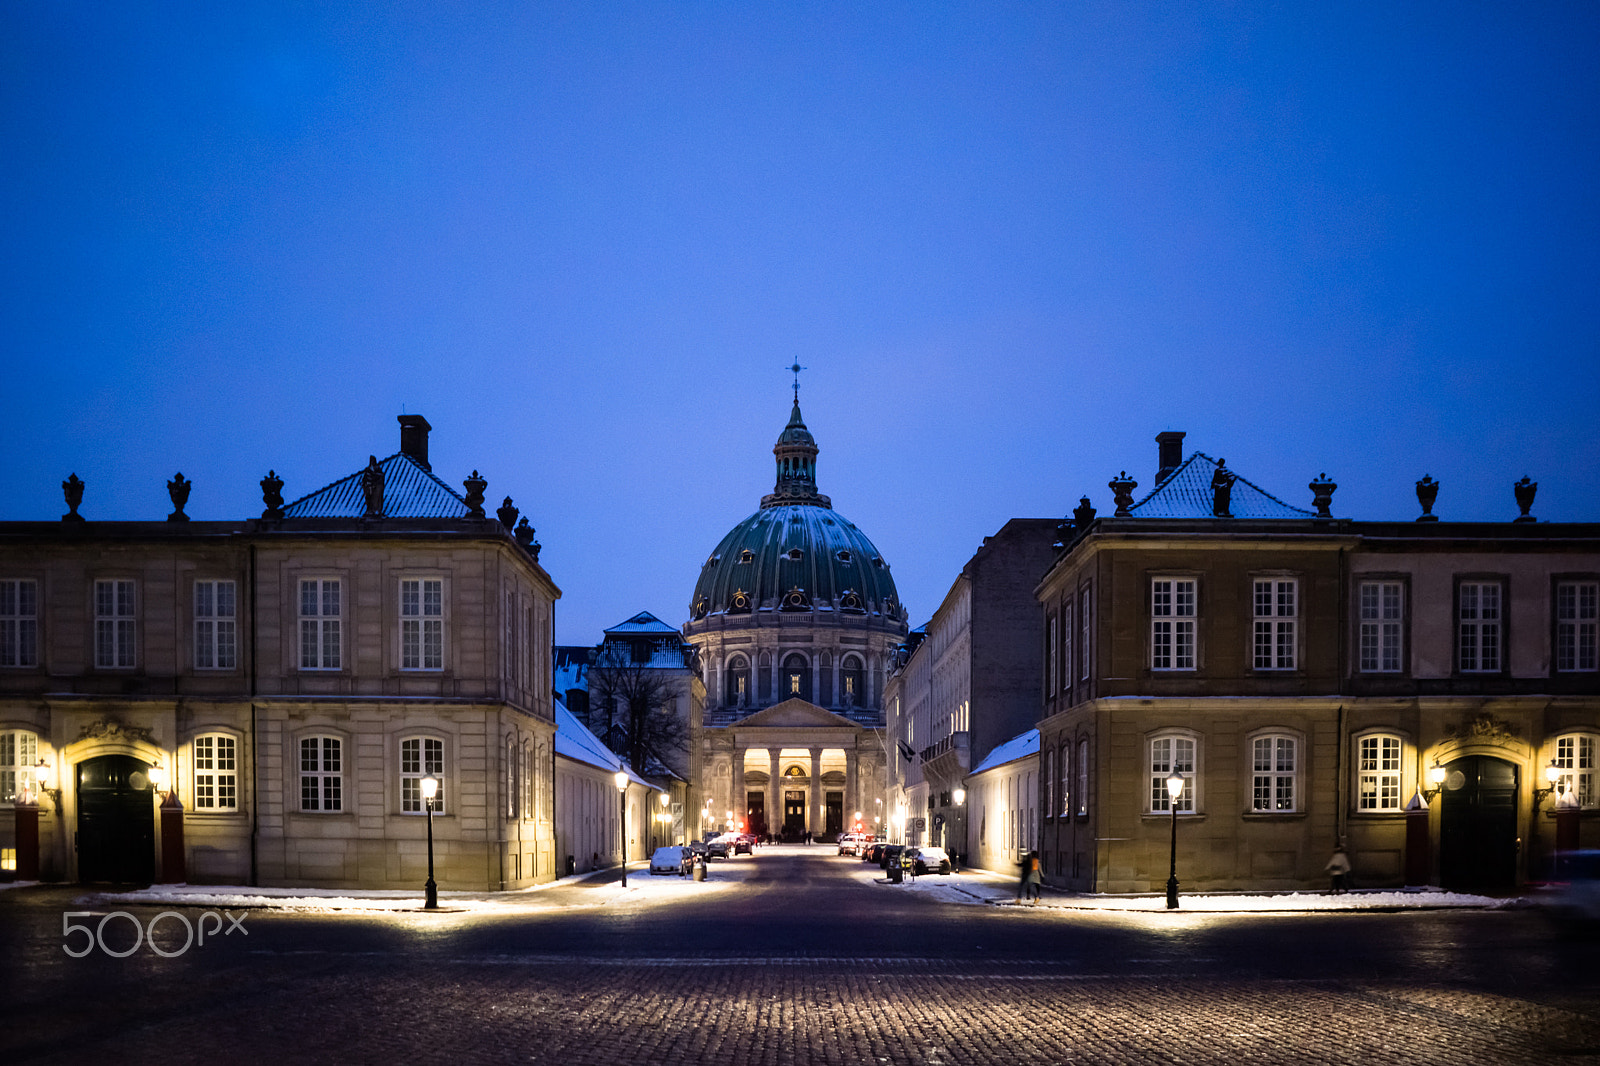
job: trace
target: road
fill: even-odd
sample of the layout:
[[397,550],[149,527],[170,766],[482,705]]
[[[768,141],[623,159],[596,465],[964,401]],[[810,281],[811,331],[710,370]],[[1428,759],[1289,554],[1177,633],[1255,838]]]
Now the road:
[[[166,908],[85,899],[84,888],[24,888],[0,893],[0,1063],[468,1063],[921,1064],[1362,1063],[1600,1063],[1600,940],[1572,935],[1531,910],[1272,915],[1132,914],[953,905],[867,879],[863,864],[819,847],[776,849],[714,865],[712,887],[630,873],[636,891],[622,893],[612,879],[568,884],[529,895],[527,905],[487,911],[317,914],[256,910],[186,949],[183,923],[163,918],[150,944],[114,959],[97,947],[74,959],[89,935],[63,936],[63,912],[127,910],[145,924]],[[117,917],[102,930],[106,947],[118,952],[134,945],[132,922]]]

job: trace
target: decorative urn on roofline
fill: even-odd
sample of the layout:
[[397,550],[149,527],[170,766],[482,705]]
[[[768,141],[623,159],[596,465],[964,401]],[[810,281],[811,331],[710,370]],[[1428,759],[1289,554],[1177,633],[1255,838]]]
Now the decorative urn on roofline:
[[1520,481],[1514,483],[1513,488],[1516,500],[1521,512],[1514,522],[1533,522],[1537,521],[1530,513],[1539,484],[1525,475]]
[[1416,482],[1416,495],[1424,513],[1416,519],[1420,522],[1429,522],[1438,521],[1438,517],[1431,512],[1436,500],[1441,482],[1436,481],[1429,475],[1425,474],[1423,479]]
[[1138,482],[1129,477],[1125,470],[1107,484],[1113,493],[1115,506],[1114,517],[1128,517],[1131,513],[1129,509],[1133,502],[1132,492],[1138,487]]

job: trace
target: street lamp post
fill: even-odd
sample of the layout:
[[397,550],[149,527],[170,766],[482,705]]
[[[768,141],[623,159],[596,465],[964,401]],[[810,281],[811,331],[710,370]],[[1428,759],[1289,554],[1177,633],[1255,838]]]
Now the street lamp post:
[[952,870],[958,873],[960,869],[961,850],[965,843],[965,817],[964,804],[967,794],[965,789],[958,788],[954,790],[953,796],[960,822],[960,831],[954,836],[956,848],[952,850],[951,855]]
[[438,909],[437,890],[434,873],[434,856],[433,837],[431,825],[435,798],[437,794],[439,782],[437,778],[430,774],[424,777],[421,782],[422,793],[425,803],[427,826],[428,875],[425,885],[425,909]]
[[1167,909],[1178,909],[1178,880],[1176,876],[1176,833],[1178,801],[1184,787],[1185,779],[1175,768],[1166,779],[1171,815],[1171,844],[1169,877],[1167,883]]
[[669,836],[668,824],[670,817],[667,810],[670,800],[668,793],[662,791],[659,795],[659,802],[661,810],[658,816],[658,822],[660,829],[658,839],[659,844],[665,844]]
[[619,821],[619,843],[622,875],[621,884],[622,888],[627,888],[626,825],[626,792],[629,781],[629,776],[625,771],[619,770],[614,774],[613,779],[619,793],[620,812]]

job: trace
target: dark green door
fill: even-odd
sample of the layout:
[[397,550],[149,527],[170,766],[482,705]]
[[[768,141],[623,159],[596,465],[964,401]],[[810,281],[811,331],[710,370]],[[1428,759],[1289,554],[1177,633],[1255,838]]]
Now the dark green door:
[[805,833],[806,795],[804,791],[792,790],[784,792],[784,837],[791,839],[797,839]]
[[843,792],[830,791],[825,794],[826,822],[826,834],[835,839],[844,829]]
[[1513,764],[1490,756],[1469,756],[1447,764],[1440,811],[1440,885],[1449,890],[1489,892],[1516,888],[1518,768]]
[[154,880],[154,808],[148,775],[149,764],[130,756],[110,755],[79,763],[77,772],[78,820],[76,839],[80,881],[148,885]]

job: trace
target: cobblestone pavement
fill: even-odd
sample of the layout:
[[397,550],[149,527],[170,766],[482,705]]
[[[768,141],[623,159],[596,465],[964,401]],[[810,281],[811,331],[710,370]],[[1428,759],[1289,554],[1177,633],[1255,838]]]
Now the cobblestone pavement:
[[[214,1062],[856,1064],[1428,1063],[1600,1063],[1600,942],[1574,940],[1530,913],[1240,917],[1092,916],[954,907],[852,885],[839,865],[809,855],[790,864],[751,864],[749,881],[713,899],[595,907],[593,886],[544,913],[488,919],[471,914],[299,916],[251,912],[240,931],[167,959],[142,947],[120,960],[95,952],[76,960],[62,952],[61,912],[77,905],[73,890],[0,893],[0,1062],[189,1064]],[[116,918],[104,937],[114,951],[132,944],[132,922]],[[157,942],[171,954],[183,943],[181,922],[161,922]],[[160,908],[128,907],[145,924]]]

